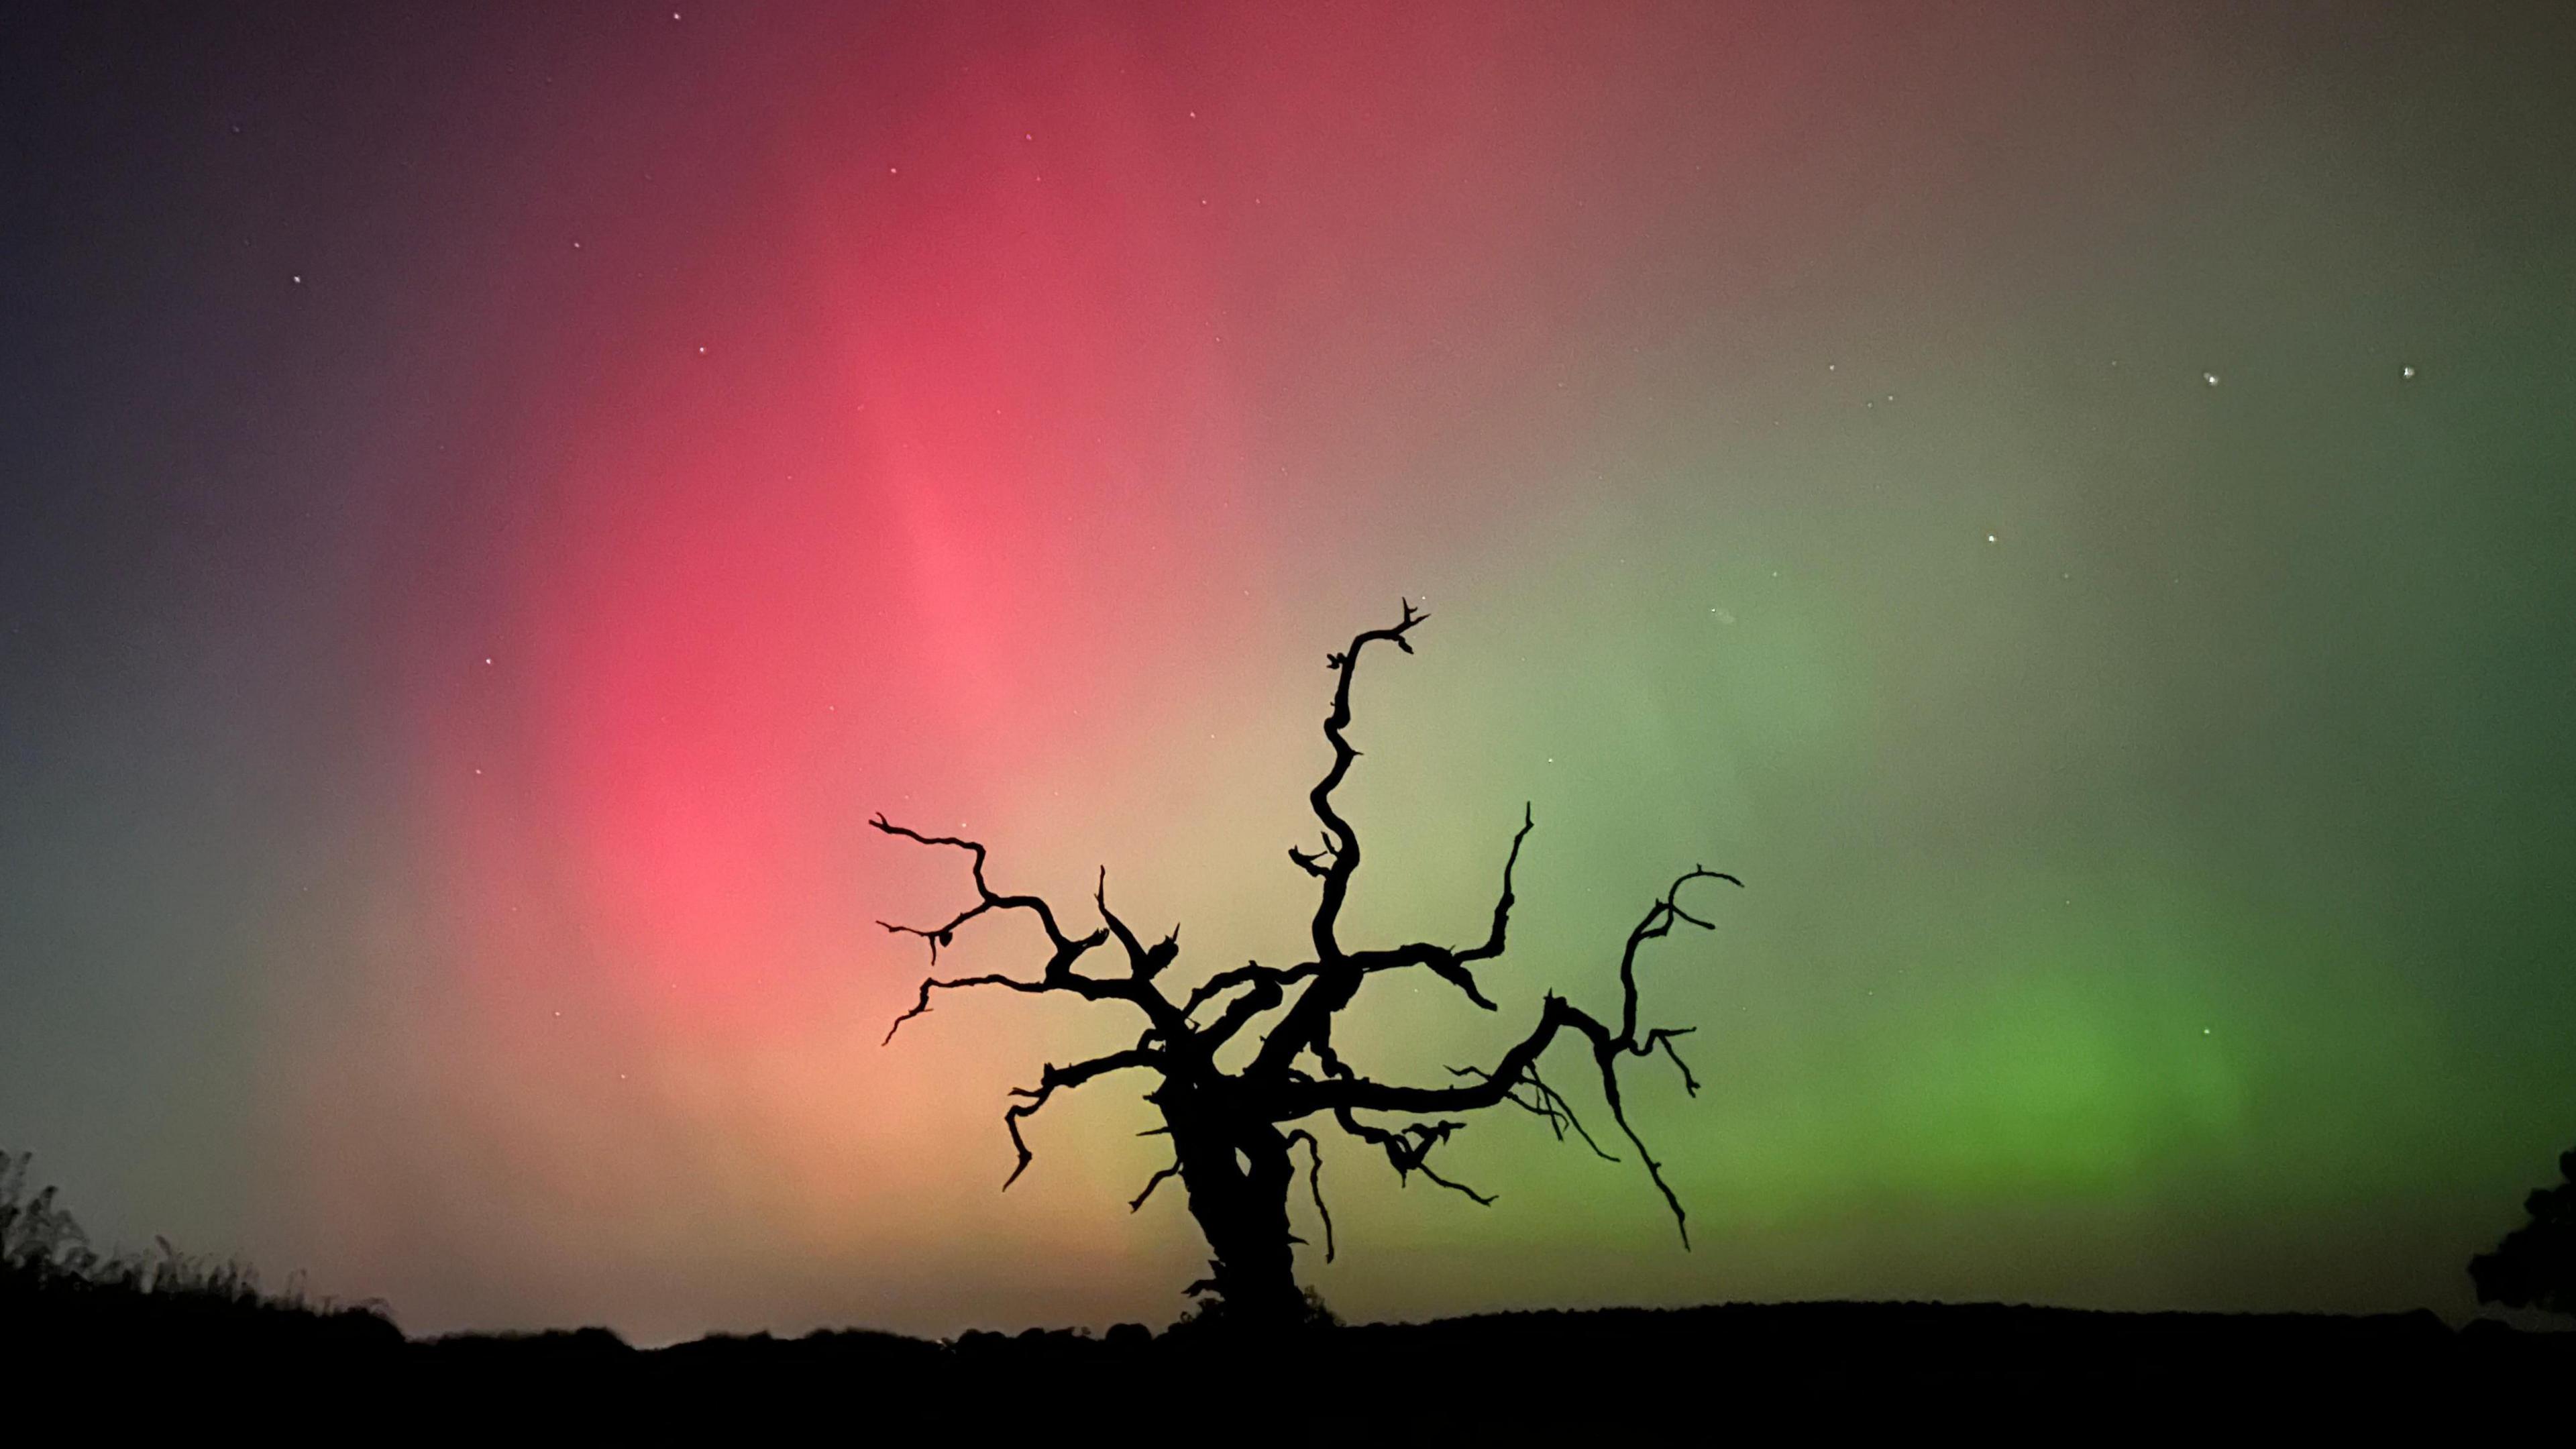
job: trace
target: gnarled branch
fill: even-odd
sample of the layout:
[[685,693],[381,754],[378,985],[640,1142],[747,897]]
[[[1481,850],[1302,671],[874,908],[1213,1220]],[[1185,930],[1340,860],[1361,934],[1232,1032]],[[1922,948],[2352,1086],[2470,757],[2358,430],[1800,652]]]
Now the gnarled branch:
[[1163,1182],[1181,1174],[1182,1168],[1176,1160],[1172,1165],[1159,1170],[1153,1175],[1130,1205],[1131,1214],[1137,1213]]
[[1010,1095],[1028,1100],[1008,1107],[1003,1117],[1017,1155],[1016,1165],[1002,1187],[1006,1192],[1034,1158],[1021,1135],[1020,1122],[1043,1108],[1057,1090],[1077,1087],[1099,1076],[1119,1070],[1143,1068],[1160,1069],[1160,1054],[1141,1049],[1130,1049],[1065,1067],[1045,1065],[1038,1088],[1011,1088]]
[[1488,939],[1483,945],[1453,953],[1454,960],[1460,963],[1494,959],[1504,952],[1510,911],[1514,904],[1513,873],[1522,844],[1534,825],[1530,802],[1525,802],[1523,824],[1515,834],[1503,872],[1502,887],[1494,912]]
[[1483,994],[1473,976],[1451,949],[1427,943],[1410,943],[1399,947],[1353,953],[1346,959],[1360,977],[1413,966],[1423,967],[1460,990],[1470,1002],[1487,1011],[1499,1010],[1496,1004]]
[[929,978],[922,982],[916,1004],[895,1019],[880,1045],[888,1045],[903,1024],[930,1011],[930,995],[935,990],[959,989],[977,986],[996,985],[1024,993],[1039,993],[1054,989],[1046,982],[1031,982],[996,974],[973,977],[950,979]]
[[1741,888],[1742,882],[1736,877],[1695,864],[1692,870],[1682,875],[1646,913],[1629,935],[1621,956],[1620,975],[1623,992],[1622,1028],[1618,1040],[1623,1048],[1641,1055],[1652,1047],[1637,1044],[1636,1023],[1639,1001],[1634,975],[1636,952],[1644,941],[1664,937],[1677,919],[1713,931],[1714,923],[1686,912],[1676,902],[1681,887],[1697,879],[1721,880]]
[[1331,1216],[1320,1187],[1321,1156],[1319,1143],[1313,1133],[1301,1128],[1287,1134],[1285,1141],[1291,1147],[1302,1140],[1308,1148],[1310,1156],[1310,1193],[1325,1230],[1326,1260],[1328,1264],[1335,1260],[1336,1253],[1334,1227]]
[[[1639,1005],[1633,965],[1640,943],[1666,935],[1675,919],[1712,929],[1713,924],[1679,907],[1676,897],[1684,885],[1703,877],[1741,885],[1734,877],[1698,866],[1681,876],[1649,909],[1629,937],[1621,961],[1623,1031],[1616,1032],[1553,992],[1544,997],[1540,1022],[1492,1068],[1455,1074],[1472,1078],[1467,1085],[1434,1088],[1394,1085],[1351,1076],[1287,1083],[1276,1091],[1280,1121],[1329,1110],[1347,1130],[1386,1147],[1389,1134],[1354,1123],[1353,1109],[1424,1115],[1477,1110],[1511,1101],[1515,1090],[1561,1031],[1571,1029],[1588,1040],[1611,1115],[1632,1144],[1673,1215],[1685,1247],[1689,1244],[1686,1214],[1653,1155],[1627,1118],[1616,1067],[1621,1056],[1645,1056],[1660,1048],[1681,1066],[1670,1040],[1685,1029],[1659,1028],[1640,1040],[1634,1028]],[[1683,1065],[1685,1083],[1695,1094],[1696,1084]]]
[[[934,966],[941,947],[952,944],[956,928],[989,911],[1019,909],[1036,914],[1053,950],[1036,982],[997,974],[955,979],[928,978],[922,984],[916,1005],[896,1019],[884,1040],[889,1043],[902,1024],[929,1011],[932,991],[982,985],[998,985],[1026,993],[1066,991],[1089,1000],[1125,1000],[1145,1012],[1159,1035],[1174,1036],[1183,1026],[1180,1015],[1151,983],[1151,973],[1138,974],[1134,962],[1152,952],[1138,953],[1130,936],[1131,972],[1126,980],[1105,980],[1078,973],[1074,968],[1082,956],[1110,938],[1107,925],[1082,937],[1067,937],[1050,905],[1038,895],[996,893],[985,880],[986,846],[960,837],[931,836],[889,822],[881,812],[869,822],[882,832],[927,845],[966,849],[973,856],[972,876],[980,901],[940,926],[923,928],[878,921],[890,933],[919,935],[928,941]],[[1175,939],[1164,944],[1177,950]]]
[[1284,997],[1280,986],[1272,979],[1253,982],[1250,989],[1230,1002],[1218,1019],[1196,1033],[1195,1040],[1200,1049],[1211,1054],[1223,1046],[1259,1015],[1282,1004]]
[[[1546,1121],[1560,1143],[1571,1130],[1600,1160],[1615,1163],[1621,1160],[1604,1150],[1585,1128],[1563,1096],[1545,1082],[1533,1062],[1523,1068],[1520,1084],[1530,1088],[1532,1095],[1524,1097],[1516,1090],[1507,1090],[1503,1100]],[[1482,1080],[1489,1076],[1482,1068],[1454,1067],[1449,1070],[1453,1076]]]
[[1428,1154],[1466,1124],[1454,1121],[1412,1123],[1392,1131],[1360,1121],[1347,1107],[1335,1110],[1335,1121],[1347,1133],[1382,1149],[1403,1184],[1409,1185],[1411,1175],[1418,1173],[1436,1185],[1464,1195],[1482,1206],[1490,1206],[1497,1199],[1444,1176],[1428,1166]]
[[1131,975],[1139,981],[1150,981],[1171,963],[1177,955],[1178,925],[1161,941],[1150,947],[1143,946],[1125,923],[1110,910],[1105,899],[1105,865],[1100,867],[1095,895],[1097,909],[1129,957]]
[[1328,961],[1341,955],[1334,933],[1338,916],[1361,858],[1357,836],[1349,824],[1336,810],[1330,798],[1359,754],[1342,733],[1351,722],[1350,692],[1357,662],[1368,643],[1386,640],[1407,654],[1414,652],[1406,634],[1429,617],[1401,599],[1401,619],[1395,626],[1360,632],[1347,651],[1328,655],[1328,665],[1337,675],[1333,706],[1322,728],[1334,751],[1333,764],[1309,793],[1310,804],[1323,827],[1331,860],[1321,868],[1322,892],[1311,926],[1318,955]]
[[[904,837],[925,845],[956,847],[972,853],[972,875],[980,901],[939,928],[923,929],[878,922],[891,932],[921,935],[930,941],[934,966],[938,947],[951,942],[955,928],[993,909],[1027,909],[1036,914],[1058,956],[1075,955],[1089,946],[1064,935],[1051,908],[1042,898],[1032,895],[1004,895],[994,892],[985,881],[986,847],[980,843],[956,837],[934,837],[891,823],[881,812],[871,818],[870,825],[884,833]],[[1087,942],[1095,946],[1103,937],[1096,935]]]
[[1266,967],[1255,961],[1247,961],[1246,966],[1219,971],[1192,991],[1180,1008],[1181,1016],[1192,1017],[1201,1006],[1235,988],[1253,984],[1266,983],[1282,990],[1314,975],[1320,968],[1319,963],[1309,962],[1284,970]]

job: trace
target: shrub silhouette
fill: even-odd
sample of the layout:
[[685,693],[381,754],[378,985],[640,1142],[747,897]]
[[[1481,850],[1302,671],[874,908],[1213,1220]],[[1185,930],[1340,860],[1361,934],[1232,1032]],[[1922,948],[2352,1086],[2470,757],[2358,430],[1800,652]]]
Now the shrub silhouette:
[[[916,1002],[887,1033],[930,1011],[933,992],[983,986],[1117,1003],[1141,1016],[1142,1033],[1133,1047],[1066,1066],[1048,1064],[1003,1115],[1017,1158],[1005,1190],[1033,1161],[1021,1127],[1058,1093],[1116,1072],[1140,1071],[1156,1079],[1144,1096],[1160,1110],[1175,1160],[1144,1183],[1131,1212],[1175,1176],[1213,1253],[1210,1275],[1185,1290],[1212,1303],[1190,1321],[1197,1327],[1271,1331],[1322,1322],[1321,1309],[1294,1281],[1288,1202],[1302,1145],[1309,1191],[1322,1225],[1327,1262],[1336,1252],[1320,1179],[1322,1142],[1306,1123],[1327,1121],[1385,1158],[1402,1182],[1417,1177],[1488,1206],[1494,1199],[1434,1169],[1432,1155],[1467,1124],[1451,1116],[1507,1104],[1542,1117],[1562,1141],[1570,1132],[1605,1160],[1618,1161],[1585,1130],[1565,1097],[1540,1074],[1540,1060],[1563,1034],[1581,1038],[1609,1111],[1689,1243],[1685,1211],[1625,1112],[1619,1066],[1627,1059],[1663,1053],[1693,1096],[1699,1087],[1674,1044],[1692,1027],[1639,1029],[1638,949],[1682,922],[1710,930],[1714,924],[1680,904],[1682,888],[1696,881],[1742,882],[1698,865],[1678,876],[1629,932],[1619,965],[1621,1000],[1613,1025],[1548,992],[1530,1031],[1489,1067],[1453,1067],[1445,1085],[1384,1082],[1348,1064],[1335,1049],[1334,1024],[1370,976],[1424,970],[1484,1011],[1496,1011],[1475,970],[1503,954],[1513,901],[1513,868],[1534,822],[1528,808],[1511,844],[1486,940],[1463,948],[1424,942],[1356,948],[1342,942],[1339,917],[1362,858],[1359,836],[1332,799],[1359,753],[1347,740],[1355,666],[1372,643],[1412,654],[1411,632],[1428,617],[1405,600],[1398,623],[1358,634],[1347,649],[1326,656],[1337,683],[1323,728],[1333,762],[1307,797],[1323,831],[1319,850],[1288,849],[1290,862],[1320,884],[1310,928],[1313,959],[1283,968],[1252,962],[1212,973],[1176,1001],[1160,982],[1179,957],[1178,928],[1149,946],[1108,905],[1103,867],[1093,898],[1102,926],[1082,936],[1069,935],[1057,910],[1039,896],[998,892],[986,881],[987,847],[964,837],[929,836],[875,815],[871,825],[890,836],[970,853],[977,902],[937,926],[879,925],[926,941],[933,968],[960,928],[991,911],[1029,911],[1053,949],[1036,977],[990,974],[924,980]],[[1124,970],[1090,975],[1076,966],[1114,936],[1124,956]],[[1260,1042],[1246,1065],[1227,1071],[1215,1059],[1237,1037]]]
[[2533,1190],[2524,1203],[2531,1222],[2507,1234],[2493,1251],[2473,1257],[2469,1267],[2480,1304],[2495,1303],[2514,1308],[2533,1307],[2560,1314],[2576,1315],[2576,1148],[2558,1158],[2563,1182],[2552,1188]]

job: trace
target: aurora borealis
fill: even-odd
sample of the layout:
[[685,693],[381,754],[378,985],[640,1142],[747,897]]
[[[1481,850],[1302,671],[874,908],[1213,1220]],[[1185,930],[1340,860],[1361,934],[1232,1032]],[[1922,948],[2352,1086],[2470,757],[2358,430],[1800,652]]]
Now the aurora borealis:
[[[2576,755],[2575,13],[2552,5],[671,5],[31,8],[8,36],[0,598],[0,1147],[30,1151],[100,1237],[240,1253],[428,1329],[604,1322],[645,1341],[725,1329],[1167,1321],[1204,1254],[1177,1202],[1124,1207],[1160,1161],[1132,1093],[1107,1081],[1050,1105],[1009,1195],[1005,1089],[1133,1035],[1125,1018],[1047,1000],[956,994],[881,1049],[924,954],[874,921],[942,919],[972,898],[958,863],[868,831],[871,812],[987,841],[997,884],[1045,893],[1085,926],[1095,869],[1139,930],[1182,924],[1182,973],[1298,959],[1329,650],[1413,598],[1435,617],[1361,679],[1345,805],[1368,843],[1346,938],[1475,937],[1524,799],[1535,810],[1492,1018],[1437,990],[1364,997],[1343,1048],[1391,1077],[1491,1057],[1554,991],[1614,1000],[1618,941],[1671,875],[1699,860],[1748,884],[1644,961],[1648,1011],[1698,1028],[1699,1099],[1641,1069],[1631,1108],[1693,1215],[1689,1255],[1642,1175],[1490,1114],[1445,1151],[1494,1208],[1419,1188],[1326,1134],[1340,1261],[1300,1269],[1346,1316],[1794,1297],[2008,1299],[2082,1306],[2468,1310],[2465,1267],[2576,1135]],[[953,958],[980,971],[1033,967],[1032,929],[963,931]]]

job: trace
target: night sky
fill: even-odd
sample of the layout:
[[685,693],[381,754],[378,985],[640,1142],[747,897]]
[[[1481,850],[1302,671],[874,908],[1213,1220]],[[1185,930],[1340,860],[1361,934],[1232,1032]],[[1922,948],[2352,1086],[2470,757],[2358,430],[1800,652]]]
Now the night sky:
[[[1083,931],[1095,868],[1139,929],[1183,924],[1181,974],[1299,958],[1314,885],[1283,857],[1312,838],[1331,650],[1413,598],[1434,618],[1361,674],[1346,808],[1368,841],[1345,940],[1479,939],[1523,800],[1535,808],[1493,1017],[1440,988],[1371,987],[1338,1040],[1379,1075],[1433,1080],[1523,1034],[1546,988],[1611,1009],[1619,940],[1669,879],[1698,860],[1747,882],[1645,959],[1649,1016],[1697,1025],[1698,1100],[1648,1063],[1629,1099],[1693,1217],[1690,1254],[1644,1176],[1489,1113],[1443,1154],[1494,1206],[1423,1188],[1327,1133],[1341,1260],[1300,1269],[1349,1318],[1712,1299],[1941,1298],[2136,1308],[2471,1309],[2466,1272],[2576,1136],[2576,171],[2576,11],[2564,5],[666,5],[12,7],[0,48],[0,1147],[30,1151],[100,1240],[239,1253],[340,1297],[384,1296],[412,1331],[602,1322],[650,1342],[724,1329],[1168,1321],[1206,1254],[1177,1194],[1125,1211],[1164,1153],[1118,1079],[1051,1104],[1011,1193],[1004,1090],[1133,1038],[1124,1015],[1043,998],[956,995],[881,1049],[924,958],[874,920],[940,920],[973,900],[958,861],[868,830],[870,812],[990,842],[997,885],[1048,892]],[[942,962],[1033,970],[1034,929],[978,922]]]

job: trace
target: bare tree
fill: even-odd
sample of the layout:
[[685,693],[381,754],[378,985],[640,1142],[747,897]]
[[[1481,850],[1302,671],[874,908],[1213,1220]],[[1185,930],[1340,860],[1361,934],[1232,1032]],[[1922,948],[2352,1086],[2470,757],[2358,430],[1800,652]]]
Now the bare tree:
[[[1585,1131],[1564,1095],[1540,1075],[1540,1059],[1568,1032],[1588,1051],[1610,1114],[1669,1207],[1687,1249],[1686,1213],[1625,1111],[1619,1064],[1663,1052],[1694,1097],[1700,1087],[1673,1044],[1693,1027],[1639,1029],[1638,949],[1682,922],[1713,930],[1713,923],[1679,904],[1682,888],[1696,881],[1742,882],[1698,865],[1676,878],[1628,933],[1618,966],[1621,994],[1615,1028],[1550,991],[1531,1030],[1489,1067],[1453,1067],[1445,1085],[1406,1085],[1359,1073],[1335,1051],[1334,1023],[1370,976],[1415,968],[1436,975],[1481,1010],[1496,1011],[1475,973],[1504,952],[1513,898],[1513,868],[1533,822],[1527,806],[1503,867],[1501,889],[1485,941],[1462,948],[1424,942],[1356,949],[1341,941],[1338,921],[1362,858],[1359,836],[1331,798],[1359,754],[1347,740],[1355,666],[1368,645],[1385,642],[1410,655],[1409,633],[1428,617],[1405,601],[1398,624],[1357,634],[1347,651],[1327,655],[1337,685],[1323,731],[1333,750],[1332,765],[1308,795],[1323,832],[1319,850],[1289,849],[1290,861],[1321,884],[1310,932],[1314,958],[1286,968],[1252,963],[1215,972],[1177,999],[1159,983],[1179,955],[1178,930],[1146,945],[1106,903],[1104,866],[1094,896],[1101,927],[1072,936],[1040,896],[997,892],[986,880],[986,847],[970,839],[925,835],[877,816],[870,823],[886,834],[970,853],[978,902],[938,926],[880,925],[927,941],[933,968],[959,928],[991,911],[1025,910],[1036,916],[1053,950],[1035,978],[998,974],[925,979],[916,1002],[886,1035],[931,1009],[933,991],[985,986],[1119,1003],[1144,1018],[1134,1047],[1042,1071],[1035,1087],[1014,1089],[1003,1119],[1018,1157],[1005,1190],[1033,1161],[1022,1127],[1058,1093],[1122,1071],[1150,1075],[1146,1099],[1159,1109],[1175,1160],[1147,1180],[1131,1212],[1175,1176],[1214,1255],[1210,1276],[1189,1286],[1190,1296],[1213,1293],[1224,1318],[1253,1327],[1297,1323],[1310,1311],[1293,1275],[1289,1198],[1296,1176],[1295,1149],[1305,1149],[1307,1184],[1324,1229],[1326,1261],[1335,1254],[1315,1126],[1326,1120],[1383,1155],[1402,1181],[1418,1176],[1487,1206],[1495,1199],[1439,1172],[1430,1159],[1465,1124],[1452,1116],[1507,1104],[1543,1118],[1561,1140],[1571,1133],[1604,1160],[1618,1161]],[[1126,969],[1091,975],[1077,966],[1114,936]],[[1259,1045],[1239,1071],[1220,1068],[1217,1054],[1248,1031]]]

